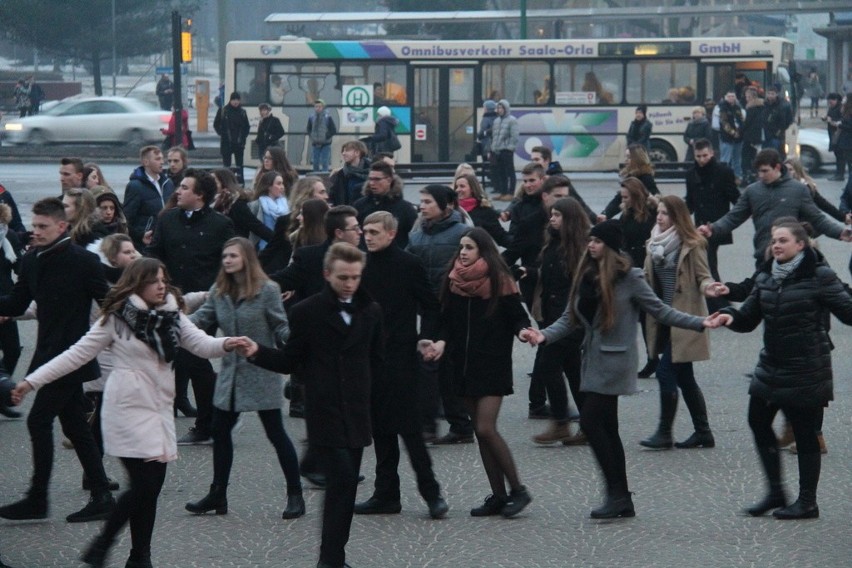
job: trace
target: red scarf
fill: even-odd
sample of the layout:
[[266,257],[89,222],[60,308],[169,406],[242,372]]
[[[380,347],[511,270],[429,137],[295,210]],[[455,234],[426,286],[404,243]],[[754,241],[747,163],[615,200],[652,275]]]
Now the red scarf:
[[460,207],[465,211],[469,213],[471,211],[479,205],[479,203],[476,198],[472,197],[467,198],[463,198],[458,200]]
[[[457,258],[448,276],[450,281],[450,291],[463,297],[476,297],[488,300],[491,296],[491,283],[489,277],[489,268],[484,259],[480,258],[468,266],[463,266]],[[504,276],[501,280],[499,295],[504,296],[518,293],[518,289],[514,281],[509,276]]]

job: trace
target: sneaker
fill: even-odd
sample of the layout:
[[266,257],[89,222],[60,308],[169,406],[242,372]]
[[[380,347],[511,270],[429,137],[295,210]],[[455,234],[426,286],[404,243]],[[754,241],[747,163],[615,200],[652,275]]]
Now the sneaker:
[[450,445],[468,443],[474,443],[474,438],[473,434],[463,435],[452,432],[450,432],[445,435],[432,441],[432,445]]
[[115,506],[115,501],[111,493],[107,492],[97,494],[93,494],[86,506],[81,510],[71,514],[66,517],[66,521],[70,523],[86,522],[107,519],[112,512]]
[[499,497],[495,495],[489,495],[481,506],[471,509],[470,514],[471,516],[476,517],[493,516],[501,513],[507,502],[507,497]]
[[46,519],[48,516],[48,507],[46,498],[36,498],[28,494],[24,499],[6,506],[0,508],[0,518],[11,520],[31,520]]
[[523,485],[519,489],[511,491],[508,497],[508,500],[502,509],[500,513],[504,518],[509,518],[518,514],[532,502],[532,497]]
[[202,434],[199,430],[192,426],[186,434],[177,440],[177,445],[209,445],[213,443],[212,437],[208,434]]

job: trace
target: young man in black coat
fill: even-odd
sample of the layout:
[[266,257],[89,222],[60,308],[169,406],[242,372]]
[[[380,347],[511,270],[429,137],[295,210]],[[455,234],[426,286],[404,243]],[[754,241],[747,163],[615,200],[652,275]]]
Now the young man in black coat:
[[[46,198],[35,203],[32,210],[33,242],[35,246],[22,258],[19,278],[11,293],[0,297],[0,316],[13,317],[23,314],[33,301],[37,303],[38,336],[34,354],[29,368],[31,372],[63,352],[87,333],[92,301],[102,301],[109,289],[98,257],[71,242],[62,201],[55,198]],[[0,509],[0,517],[13,520],[42,519],[48,517],[48,491],[53,462],[53,422],[58,416],[64,433],[71,441],[90,484],[92,498],[83,509],[66,517],[68,523],[106,519],[115,503],[110,491],[101,456],[86,419],[82,383],[99,378],[101,371],[95,359],[80,368],[40,390],[36,396],[27,419],[27,424],[31,439],[34,469],[29,492],[24,499]]]
[[358,475],[364,448],[371,443],[370,395],[373,378],[382,376],[383,354],[382,309],[359,287],[365,262],[364,254],[349,243],[336,243],[330,247],[324,261],[324,277],[328,284],[323,291],[294,306],[290,312],[291,336],[282,350],[258,345],[249,339],[240,352],[258,366],[281,373],[301,372],[306,379],[306,422],[309,443],[319,455],[327,478],[327,488],[323,511],[322,538],[318,568],[345,568],[345,546],[348,541],[355,502]]
[[161,149],[156,146],[145,146],[140,151],[140,158],[141,164],[132,172],[124,193],[123,210],[127,220],[129,233],[137,250],[144,251],[146,243],[146,233],[151,231],[158,215],[173,192],[174,184],[169,183],[169,178],[163,171],[163,155]]
[[[222,249],[225,242],[235,236],[234,226],[229,218],[215,211],[210,207],[216,192],[216,183],[213,176],[204,171],[190,168],[185,172],[184,177],[176,191],[178,206],[165,212],[158,218],[151,244],[148,249],[149,254],[164,261],[172,283],[185,292],[207,291],[214,282],[219,271]],[[178,445],[211,444],[212,401],[216,375],[209,360],[194,356],[184,349],[179,349],[175,361],[176,382],[191,380],[196,399],[198,414],[193,428],[178,440]]]
[[228,104],[220,108],[214,120],[214,129],[220,137],[220,150],[224,167],[230,168],[233,156],[236,164],[238,180],[243,183],[243,173],[244,151],[247,138],[250,132],[250,124],[245,110],[241,105],[241,95],[237,92],[232,92]]
[[402,438],[417,478],[418,490],[428,506],[431,518],[443,518],[449,508],[442,496],[422,434],[418,396],[417,315],[422,315],[421,336],[434,340],[440,305],[419,258],[392,245],[399,224],[390,212],[371,213],[365,220],[363,229],[368,253],[362,286],[381,307],[384,317],[386,357],[385,372],[373,380],[371,401],[373,434],[377,464],[376,469],[375,491],[369,499],[355,506],[355,514],[395,514],[401,511],[398,469],[400,457],[398,437]]

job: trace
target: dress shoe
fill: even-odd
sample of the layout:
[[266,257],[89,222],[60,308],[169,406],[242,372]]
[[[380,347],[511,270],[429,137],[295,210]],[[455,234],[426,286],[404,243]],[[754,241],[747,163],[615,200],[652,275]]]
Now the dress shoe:
[[445,517],[449,510],[449,507],[447,503],[444,498],[439,496],[435,499],[428,502],[429,514],[432,519],[440,519]]
[[209,445],[213,443],[212,437],[208,434],[203,433],[192,426],[186,434],[177,440],[177,445]]
[[79,559],[85,564],[98,568],[105,566],[111,543],[98,536],[88,546]]
[[47,518],[48,514],[48,507],[46,498],[38,498],[29,495],[22,500],[0,508],[0,517],[9,520],[34,520]]
[[66,521],[70,523],[87,522],[107,519],[115,508],[115,501],[112,494],[108,491],[97,493],[93,493],[87,505],[82,509],[67,516]]
[[9,406],[3,405],[5,404],[0,404],[0,415],[4,416],[8,418],[20,418],[23,414]]
[[223,515],[228,513],[227,489],[226,486],[213,484],[210,487],[209,493],[199,501],[186,503],[185,508],[188,511],[195,514],[204,514],[214,510],[216,515]]
[[397,514],[401,512],[401,504],[399,500],[393,501],[382,500],[375,497],[370,497],[369,499],[363,502],[354,504],[354,513],[360,515],[383,514]]
[[472,434],[464,435],[458,434],[454,432],[448,432],[447,434],[434,440],[431,444],[436,445],[452,445],[457,444],[472,443],[474,442],[474,438]]
[[773,509],[785,508],[787,505],[787,501],[786,496],[782,489],[770,493],[759,502],[752,506],[747,508],[745,512],[752,516],[761,516]]
[[[82,490],[87,491],[92,491],[91,483],[87,476],[86,476],[84,472],[82,479]],[[111,478],[107,478],[108,480],[108,489],[111,491],[116,491],[120,489],[120,484],[116,481]]]
[[670,430],[666,433],[658,430],[655,434],[648,438],[639,442],[640,445],[651,450],[670,450],[673,446],[673,441]]
[[181,399],[175,399],[174,406],[174,416],[177,417],[179,412],[183,414],[186,417],[194,418],[198,416],[197,410],[190,402],[188,398],[185,397]]
[[711,432],[695,432],[682,442],[678,442],[674,444],[675,447],[681,449],[708,448],[715,448],[715,440]]
[[534,408],[532,406],[528,412],[528,419],[552,419],[552,413],[549,405],[545,404]]
[[288,495],[286,507],[282,513],[282,519],[294,519],[303,516],[306,511],[303,495],[300,493],[298,494]]
[[316,565],[316,568],[352,568],[352,566],[344,561],[344,564],[340,566],[337,566],[321,561]]
[[816,503],[808,504],[803,503],[800,499],[786,507],[778,509],[773,512],[773,516],[777,519],[784,520],[789,520],[810,519],[819,517],[819,508]]
[[608,496],[602,506],[591,511],[590,517],[594,519],[606,519],[622,517],[635,517],[635,512],[634,505],[630,494],[617,497]]
[[507,498],[494,495],[489,495],[481,506],[471,509],[470,514],[471,516],[476,517],[493,516],[501,513],[507,502]]
[[521,486],[520,488],[512,490],[508,496],[508,500],[499,513],[505,518],[509,518],[518,514],[532,502],[532,498],[530,494],[524,486]]

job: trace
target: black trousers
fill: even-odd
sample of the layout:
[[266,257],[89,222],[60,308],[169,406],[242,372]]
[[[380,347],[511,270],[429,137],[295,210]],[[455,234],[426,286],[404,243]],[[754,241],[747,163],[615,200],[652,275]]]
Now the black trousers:
[[779,410],[783,411],[793,430],[797,446],[797,453],[804,454],[820,454],[820,449],[817,434],[821,429],[824,410],[823,406],[805,407],[780,406],[768,402],[761,398],[753,396],[749,400],[748,415],[748,422],[753,434],[756,446],[761,447],[777,447],[777,439],[772,424]]
[[237,169],[238,180],[242,184],[244,179],[243,176],[244,154],[245,146],[232,145],[224,142],[220,144],[220,151],[222,158],[224,167],[230,169],[232,162],[232,155]]
[[111,544],[128,521],[130,525],[132,547],[130,555],[132,559],[141,560],[150,558],[151,540],[156,517],[158,497],[165,481],[166,463],[154,461],[146,461],[140,458],[129,458],[121,457],[121,461],[128,473],[130,484],[129,489],[121,494],[112,513],[104,525],[101,537],[107,544]]
[[423,403],[423,417],[424,431],[431,432],[437,432],[437,418],[439,414],[439,405],[443,407],[443,415],[449,424],[451,432],[465,436],[473,436],[473,427],[469,416],[461,398],[455,394],[453,386],[453,368],[446,357],[437,362],[426,362],[421,360],[420,368],[421,376],[419,383],[424,392],[420,399]]
[[[552,417],[557,421],[568,420],[568,396],[563,373],[567,376],[572,395],[579,411],[582,407],[584,394],[580,392],[581,366],[582,362],[580,348],[582,343],[568,338],[564,338],[554,343],[549,343],[539,346],[536,356],[530,387],[530,407],[533,408],[533,386],[540,384],[542,389],[550,400]],[[541,400],[540,406],[545,403],[543,396],[535,400]]]
[[586,392],[581,412],[581,428],[586,435],[605,480],[608,495],[615,497],[623,496],[629,493],[626,472],[626,462],[623,444],[618,431],[618,396]]
[[514,150],[501,150],[496,152],[496,158],[494,162],[492,177],[495,193],[513,195],[516,183],[516,176],[514,166]]
[[184,349],[178,349],[175,361],[175,371],[176,379],[188,377],[191,381],[195,397],[198,414],[195,421],[195,427],[198,432],[209,437],[212,433],[212,404],[216,375],[209,360],[194,355]]
[[425,445],[421,432],[407,433],[384,432],[374,427],[373,437],[376,456],[376,473],[374,497],[384,501],[400,501],[400,479],[398,473],[400,458],[400,451],[398,437],[401,437],[409,457],[410,462],[416,476],[419,493],[427,503],[440,497],[440,487],[434,475],[431,459]]
[[333,566],[343,566],[345,562],[345,547],[349,539],[358,482],[357,482],[364,448],[336,448],[314,445],[313,450],[316,454],[326,477],[327,482],[323,510],[322,539],[320,549],[320,561]]
[[76,454],[91,485],[93,491],[108,491],[108,481],[103,467],[102,458],[85,417],[89,404],[84,398],[81,384],[57,382],[47,385],[38,391],[27,419],[27,425],[31,438],[34,469],[31,482],[31,495],[38,497],[47,497],[50,478],[52,473],[54,452],[53,425],[54,419],[58,417],[64,434],[73,443]]
[[17,322],[13,320],[0,324],[0,349],[3,353],[2,360],[2,367],[7,371],[10,376],[13,375],[22,350]]

